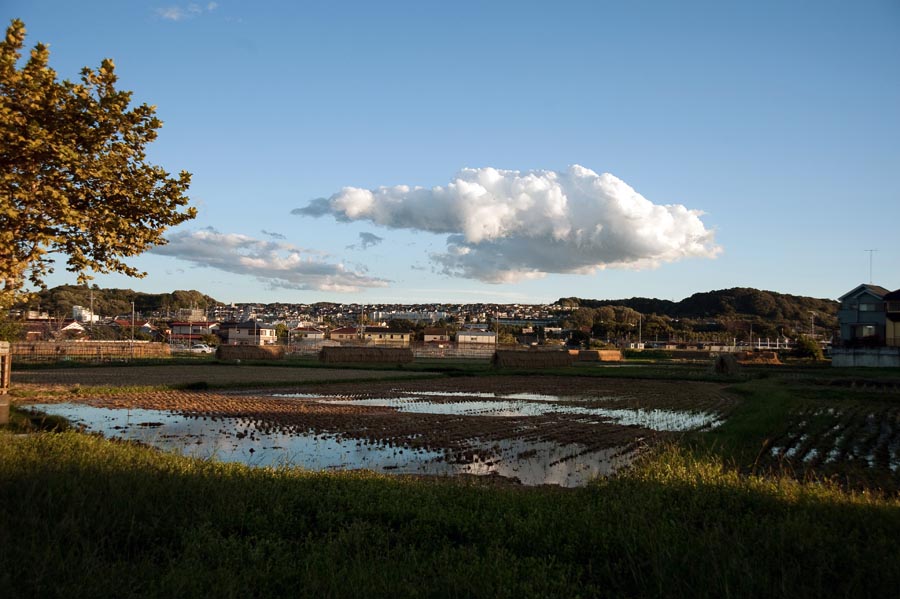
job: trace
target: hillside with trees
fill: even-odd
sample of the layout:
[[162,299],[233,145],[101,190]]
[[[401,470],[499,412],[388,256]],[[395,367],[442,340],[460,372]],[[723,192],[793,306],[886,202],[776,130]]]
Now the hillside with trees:
[[214,299],[196,290],[177,290],[170,293],[152,294],[134,291],[130,289],[105,289],[94,286],[90,288],[86,286],[64,285],[36,292],[22,308],[44,312],[55,318],[71,317],[73,306],[93,307],[94,313],[108,316],[131,313],[131,301],[136,311],[143,314],[158,313],[174,313],[178,310],[191,308],[206,309],[219,303]]
[[761,338],[808,333],[815,327],[817,333],[828,335],[837,328],[837,313],[839,306],[838,301],[785,294],[748,288],[733,288],[722,290],[696,293],[678,302],[651,298],[600,300],[571,297],[558,300],[559,305],[576,308],[566,323],[577,328],[590,327],[595,335],[620,335],[641,326],[644,339],[674,337],[712,340]]

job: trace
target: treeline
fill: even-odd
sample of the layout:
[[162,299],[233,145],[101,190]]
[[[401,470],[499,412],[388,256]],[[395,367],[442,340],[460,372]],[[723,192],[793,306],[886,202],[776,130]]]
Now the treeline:
[[576,308],[567,320],[566,325],[584,329],[589,327],[595,335],[620,335],[634,331],[636,326],[641,326],[644,335],[651,336],[722,340],[733,338],[744,339],[808,333],[815,327],[819,333],[834,331],[837,327],[837,312],[840,304],[836,301],[784,294],[748,288],[730,289],[698,293],[678,302],[658,299],[638,298],[611,300],[584,299],[575,297],[562,298],[557,302],[561,305]]
[[220,302],[196,290],[178,290],[170,293],[150,294],[127,289],[103,289],[96,286],[89,288],[85,286],[64,285],[39,291],[25,304],[19,307],[25,309],[46,312],[53,317],[71,317],[73,306],[78,305],[88,308],[92,306],[95,314],[106,316],[123,315],[131,312],[133,302],[136,311],[144,314],[154,312],[174,312],[180,309],[192,308],[205,309]]
[[610,300],[583,299],[575,297],[559,299],[559,304],[574,307],[600,308],[606,306],[623,306],[644,314],[664,315],[673,318],[711,318],[740,316],[766,318],[764,319],[798,321],[809,320],[811,310],[824,322],[836,319],[839,303],[832,300],[790,295],[750,288],[733,288],[730,289],[696,293],[678,302],[652,298],[637,298]]

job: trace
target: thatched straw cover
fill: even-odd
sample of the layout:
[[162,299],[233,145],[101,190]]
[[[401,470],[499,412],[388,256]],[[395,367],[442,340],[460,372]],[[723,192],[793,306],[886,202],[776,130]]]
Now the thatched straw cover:
[[740,369],[737,359],[733,354],[727,353],[722,353],[717,356],[714,363],[714,369],[715,373],[725,375],[735,375],[739,373]]
[[349,347],[335,346],[337,347],[323,347],[319,355],[320,361],[327,363],[385,363],[402,364],[412,362],[414,358],[412,350],[408,348]]
[[619,350],[579,350],[577,353],[577,361],[604,362],[619,362],[623,360],[623,353]]
[[776,352],[751,351],[747,352],[739,352],[736,357],[740,364],[761,364],[778,365],[782,364]]
[[565,351],[533,351],[499,350],[494,353],[492,361],[493,365],[498,368],[546,368],[571,366],[576,357]]
[[11,353],[16,362],[71,360],[96,361],[145,358],[155,358],[170,357],[171,349],[168,344],[139,341],[134,342],[122,341],[60,341],[58,342],[17,342],[11,344]]
[[274,345],[268,346],[226,345],[220,345],[216,351],[216,358],[222,360],[279,360],[284,358],[285,350],[284,346],[278,346]]

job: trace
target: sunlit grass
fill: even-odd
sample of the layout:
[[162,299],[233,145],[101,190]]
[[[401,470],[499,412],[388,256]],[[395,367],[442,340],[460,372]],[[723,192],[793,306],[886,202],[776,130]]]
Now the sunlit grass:
[[576,490],[494,487],[478,482],[391,477],[369,473],[312,473],[289,469],[257,468],[192,459],[76,433],[37,434],[19,438],[0,432],[0,563],[17,565],[0,571],[0,594],[6,596],[73,595],[357,596],[362,588],[370,595],[415,596],[623,596],[646,595],[681,596],[891,596],[899,583],[900,503],[871,494],[845,492],[832,485],[742,474],[715,455],[668,446],[648,455],[627,475]]
[[[284,468],[258,468],[181,457],[134,445],[76,433],[34,433],[54,426],[52,421],[35,422],[14,410],[14,431],[0,432],[0,564],[14,564],[0,569],[0,596],[445,596],[535,597],[558,596],[791,596],[894,596],[900,585],[900,499],[895,489],[851,489],[832,482],[760,465],[760,457],[799,411],[829,401],[889,403],[895,395],[865,393],[821,384],[844,374],[822,369],[747,369],[741,377],[719,378],[697,365],[672,365],[612,368],[576,366],[566,374],[680,380],[704,377],[727,384],[742,399],[722,426],[652,449],[623,475],[573,490],[495,485],[485,479],[421,479],[360,472],[316,473]],[[489,372],[463,364],[444,374],[467,376]],[[85,394],[123,392],[119,387],[78,390]]]

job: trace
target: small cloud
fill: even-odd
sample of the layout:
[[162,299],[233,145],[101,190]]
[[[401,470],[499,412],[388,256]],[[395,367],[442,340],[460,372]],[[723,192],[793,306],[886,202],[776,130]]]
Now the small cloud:
[[191,3],[185,6],[181,5],[176,5],[157,9],[156,12],[159,17],[166,20],[177,21],[187,20],[201,15],[205,12],[210,12],[218,8],[218,4],[214,2],[210,2],[204,6],[195,3]]
[[358,234],[360,238],[360,243],[363,249],[367,249],[370,247],[380,244],[383,240],[383,238],[371,233],[366,232],[362,232]]
[[383,238],[371,233],[365,232],[359,233],[360,242],[357,244],[352,244],[345,247],[348,249],[354,249],[365,250],[373,246],[380,244],[383,240]]
[[288,243],[259,240],[244,235],[221,233],[212,228],[195,231],[180,231],[169,236],[167,245],[157,246],[150,251],[155,254],[170,256],[186,261],[198,267],[212,268],[238,275],[252,276],[270,288],[329,291],[334,292],[356,292],[364,288],[388,286],[387,280],[371,276],[340,263],[330,263],[322,259],[320,252],[299,248]]
[[276,232],[272,232],[264,230],[261,230],[261,233],[273,239],[280,240],[284,240],[287,238],[284,235]]
[[168,7],[157,9],[157,15],[164,19],[174,21],[180,21],[188,17],[183,8],[177,7]]

